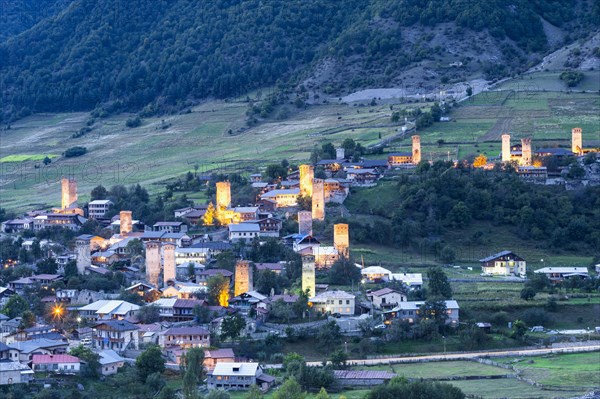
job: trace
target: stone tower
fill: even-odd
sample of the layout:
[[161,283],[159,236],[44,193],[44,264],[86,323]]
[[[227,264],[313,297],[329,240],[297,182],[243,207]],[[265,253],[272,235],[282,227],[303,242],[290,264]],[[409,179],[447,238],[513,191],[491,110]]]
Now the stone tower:
[[522,154],[520,164],[522,166],[531,166],[532,164],[531,138],[522,138],[521,141],[522,147],[521,152],[522,150]]
[[313,184],[312,207],[312,220],[325,220],[325,201],[324,180],[320,179],[313,179]]
[[176,274],[175,251],[175,245],[172,243],[162,243],[163,259],[163,279],[164,285],[166,288],[168,280],[176,280]]
[[316,293],[315,282],[315,261],[314,256],[302,256],[302,292],[306,292],[307,288],[309,291],[309,298],[314,297]]
[[132,232],[132,211],[120,211],[119,217],[120,219],[120,235],[124,237],[125,236]]
[[312,196],[312,182],[314,178],[314,167],[311,165],[299,165],[300,179],[300,188],[302,196]]
[[302,235],[312,235],[312,212],[310,211],[299,211],[298,214],[299,234]]
[[572,131],[572,152],[581,155],[583,146],[582,143],[582,128],[573,128]]
[[145,244],[146,254],[146,279],[148,283],[157,287],[158,287],[160,271],[161,271],[160,247],[160,243],[156,241],[150,241]]
[[345,149],[343,148],[336,148],[336,160],[341,160],[345,159]]
[[253,290],[253,272],[252,267],[248,261],[238,261],[235,266],[234,287],[234,296],[237,296],[243,293]]
[[217,210],[224,208],[229,208],[231,205],[231,189],[230,182],[216,182],[216,196]]
[[76,206],[77,200],[77,184],[75,179],[67,178],[61,178],[61,209],[67,209],[73,206]]
[[421,162],[421,147],[420,136],[418,135],[413,135],[412,138],[412,163],[416,165],[417,164]]
[[86,267],[91,266],[91,258],[90,241],[83,239],[76,239],[76,261],[78,274],[84,274]]
[[505,162],[509,162],[511,159],[510,134],[503,134],[502,137],[502,161]]
[[334,246],[337,250],[339,255],[347,258],[349,255],[349,228],[348,224],[334,224]]

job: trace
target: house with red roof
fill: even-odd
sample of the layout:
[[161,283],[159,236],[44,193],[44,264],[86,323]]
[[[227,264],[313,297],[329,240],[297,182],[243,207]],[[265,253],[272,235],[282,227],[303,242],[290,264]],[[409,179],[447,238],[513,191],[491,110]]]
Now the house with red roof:
[[32,369],[37,372],[50,372],[66,374],[79,374],[82,361],[77,357],[66,354],[34,354],[32,360]]

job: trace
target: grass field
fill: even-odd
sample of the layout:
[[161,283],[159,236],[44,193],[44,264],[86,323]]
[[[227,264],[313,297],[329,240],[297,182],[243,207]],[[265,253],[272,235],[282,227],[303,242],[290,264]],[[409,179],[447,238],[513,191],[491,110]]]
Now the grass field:
[[437,362],[415,363],[397,364],[355,368],[365,370],[380,370],[389,371],[408,378],[415,379],[443,379],[453,377],[482,376],[499,376],[512,374],[516,374],[510,370],[469,361],[451,361],[447,362]]
[[586,389],[576,389],[568,391],[558,390],[545,390],[514,379],[501,379],[489,380],[484,379],[480,380],[460,381],[450,381],[449,383],[461,389],[465,394],[484,399],[548,399],[567,398],[586,393]]
[[600,388],[600,352],[595,352],[591,353],[569,354],[543,356],[522,358],[518,359],[509,358],[501,359],[501,363],[508,364],[512,366],[521,373],[526,378],[534,380],[546,386]]

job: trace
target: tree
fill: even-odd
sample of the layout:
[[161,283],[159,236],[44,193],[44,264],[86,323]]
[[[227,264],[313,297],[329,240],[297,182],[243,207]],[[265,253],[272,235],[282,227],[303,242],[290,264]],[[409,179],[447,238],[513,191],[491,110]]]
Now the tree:
[[216,211],[215,207],[212,202],[210,202],[203,217],[203,224],[206,226],[210,226],[214,224],[216,216]]
[[242,331],[246,326],[246,321],[241,315],[235,314],[236,315],[225,317],[223,320],[221,326],[221,339],[226,340],[230,338],[234,340],[239,337]]
[[284,168],[282,165],[278,164],[271,164],[269,165],[268,165],[265,171],[265,176],[273,180],[284,180],[287,176],[287,168]]
[[521,290],[520,295],[521,299],[523,299],[527,301],[534,298],[536,294],[536,290],[531,287],[526,287]]
[[300,385],[294,377],[291,377],[284,382],[278,390],[273,393],[273,399],[305,399],[306,395],[302,390]]
[[430,267],[427,272],[428,279],[428,297],[435,298],[452,298],[452,291],[451,286],[447,277],[443,270],[438,266],[434,267]]
[[79,346],[72,348],[69,353],[73,356],[77,357],[85,362],[82,367],[81,374],[84,378],[96,379],[100,375],[99,371],[101,366],[99,360],[100,360],[100,356],[89,348],[79,345]]
[[19,327],[23,329],[30,328],[36,325],[36,318],[34,313],[29,310],[25,310],[22,315],[22,319]]
[[37,272],[41,274],[56,274],[58,267],[58,266],[55,259],[53,258],[47,258],[37,263]]
[[107,198],[108,194],[108,192],[104,186],[100,185],[97,185],[91,192],[91,199],[92,201],[97,200],[103,200]]
[[330,284],[343,285],[349,285],[353,283],[357,283],[362,279],[361,273],[359,268],[355,266],[354,261],[351,259],[343,257],[334,262],[329,272],[329,280]]
[[441,300],[427,300],[419,309],[421,319],[427,319],[434,320],[438,326],[444,326],[446,321],[448,318],[447,309],[445,301]]
[[469,209],[463,201],[459,201],[451,210],[448,214],[448,218],[450,222],[453,227],[462,228],[468,226],[471,220],[471,213]]
[[480,154],[474,159],[473,163],[473,167],[477,168],[481,168],[485,166],[487,163],[487,159],[485,155],[484,154]]
[[213,306],[218,305],[226,307],[228,305],[230,284],[228,279],[219,274],[216,275],[211,277],[207,281],[207,297],[209,304]]
[[441,118],[442,114],[442,110],[438,103],[436,101],[432,106],[430,111],[434,122],[439,122]]
[[52,159],[47,156],[45,156],[44,160],[43,158],[43,164],[45,165],[49,165],[52,161],[50,160]]
[[473,90],[471,86],[468,86],[466,89],[466,94],[469,98],[473,93]]
[[331,399],[330,395],[329,395],[324,387],[321,387],[320,391],[319,392],[315,397],[315,399]]
[[33,256],[36,260],[40,258],[42,255],[41,247],[40,245],[40,241],[36,239],[32,241],[31,251]]
[[197,384],[203,380],[204,376],[204,368],[203,364],[204,360],[204,351],[200,348],[190,348],[182,357],[182,368],[185,372],[183,379],[183,386],[182,390],[185,399],[195,399],[198,395]]
[[162,355],[160,347],[156,345],[151,345],[144,351],[138,356],[135,363],[138,375],[141,381],[146,381],[149,375],[157,372],[162,373],[165,369],[165,361]]
[[332,365],[337,369],[342,369],[346,368],[346,362],[347,364],[348,357],[347,353],[343,350],[339,349],[337,350],[331,354],[330,359]]
[[245,397],[245,399],[264,399],[264,394],[263,396],[262,392],[258,386],[254,384],[252,384]]
[[211,320],[211,313],[210,309],[204,306],[196,305],[193,310],[195,321],[199,324],[205,324],[210,322]]
[[137,318],[144,324],[151,324],[159,321],[160,317],[160,310],[157,306],[151,305],[142,306],[137,313]]
[[17,317],[21,316],[25,311],[29,310],[29,304],[24,298],[17,294],[11,296],[3,308],[1,312],[11,319]]
[[69,280],[70,278],[78,275],[78,273],[77,264],[75,260],[71,260],[65,265],[64,270],[64,275],[65,279]]
[[511,337],[518,340],[522,340],[524,337],[527,330],[527,327],[524,322],[520,320],[516,320],[513,324],[512,329],[513,331]]
[[336,349],[336,347],[340,345],[342,338],[341,330],[338,324],[334,321],[330,321],[320,328],[317,334],[317,338],[316,340],[318,347],[326,353],[329,353]]
[[322,150],[323,156],[327,159],[335,159],[336,157],[336,152],[335,148],[331,142],[326,143],[322,145]]
[[290,319],[294,318],[295,314],[291,306],[287,305],[281,298],[271,304],[271,310],[269,315],[275,319],[285,322],[289,323]]

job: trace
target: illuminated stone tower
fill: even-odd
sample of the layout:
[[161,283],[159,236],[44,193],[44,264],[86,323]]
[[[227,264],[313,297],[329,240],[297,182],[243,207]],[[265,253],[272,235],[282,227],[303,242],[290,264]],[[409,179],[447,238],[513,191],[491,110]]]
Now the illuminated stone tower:
[[325,220],[325,201],[324,180],[320,179],[313,179],[313,184],[312,207],[312,220]]
[[503,134],[502,137],[502,161],[505,162],[509,162],[511,159],[510,134]]
[[67,178],[62,178],[61,181],[61,208],[64,210],[76,205],[77,201],[77,184],[75,179]]
[[126,236],[130,233],[132,232],[132,212],[130,211],[120,211],[119,217],[120,219],[120,235],[122,236]]
[[343,148],[336,148],[336,160],[341,160],[345,159],[345,149]]
[[146,280],[151,284],[158,287],[159,277],[161,269],[160,248],[160,243],[156,241],[151,241],[146,243],[145,247],[146,249]]
[[309,298],[314,297],[316,293],[315,284],[315,261],[314,256],[302,256],[302,292],[306,292],[307,288],[309,291]]
[[521,167],[522,166],[531,166],[532,164],[531,138],[523,138],[521,139],[522,149],[521,148],[522,154],[520,162]]
[[302,196],[312,196],[312,182],[314,178],[314,167],[311,165],[299,165],[300,179],[300,188]]
[[337,250],[340,256],[349,257],[349,228],[348,224],[334,224],[334,246]]
[[248,261],[237,261],[235,268],[234,295],[235,297],[243,293],[253,290],[253,271],[251,266]]
[[91,260],[90,241],[82,239],[76,239],[76,261],[78,274],[84,274],[86,267],[91,266]]
[[299,234],[302,235],[312,235],[312,212],[310,211],[299,211],[298,214]]
[[168,280],[175,280],[176,278],[175,250],[175,245],[172,243],[163,243],[162,247],[163,255],[163,277],[164,285],[166,288]]
[[216,196],[217,210],[225,208],[229,208],[231,205],[231,189],[230,182],[216,182]]
[[582,128],[573,128],[572,131],[572,152],[581,155],[583,146],[582,143]]
[[412,163],[416,165],[417,164],[421,162],[421,147],[420,136],[418,135],[413,135],[412,138]]

